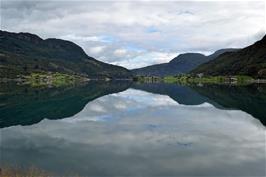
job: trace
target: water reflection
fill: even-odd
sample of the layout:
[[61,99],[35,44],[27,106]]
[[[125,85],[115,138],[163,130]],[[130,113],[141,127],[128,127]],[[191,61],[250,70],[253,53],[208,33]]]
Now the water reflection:
[[196,86],[198,85],[183,86],[175,84],[153,83],[135,83],[130,87],[137,89],[146,91],[158,94],[167,95],[178,103],[188,105],[198,105],[206,102],[211,104],[218,108],[223,109],[232,109],[245,111],[247,113],[260,120],[262,124],[266,125],[266,84],[242,86],[218,85],[206,85]]
[[64,88],[34,88],[23,86],[17,86],[13,84],[1,85],[0,90],[0,128],[16,125],[31,125],[39,122],[45,118],[48,119],[60,119],[74,115],[81,111],[87,103],[95,99],[105,95],[122,91],[126,89],[130,86],[131,82],[89,82],[88,84]]
[[[204,103],[208,103],[220,109],[229,109],[241,110],[260,120],[266,126],[266,85],[252,85],[243,87],[215,85],[201,86],[192,85],[190,86],[183,86],[175,84],[153,83],[146,83],[142,84],[138,83],[122,82],[89,82],[88,84],[80,86],[63,88],[53,88],[45,89],[33,88],[11,85],[1,85],[0,90],[0,128],[18,125],[31,125],[39,122],[45,118],[48,119],[60,119],[72,116],[79,113],[85,106],[89,102],[102,96],[123,91],[130,87],[136,89],[145,91],[157,94],[166,95],[179,104],[188,105],[199,105]],[[131,108],[123,102],[119,105],[128,108]],[[93,110],[102,109],[96,106],[98,105],[93,105]],[[138,97],[138,99],[149,99],[144,97]],[[137,97],[137,95],[135,95],[131,97]],[[153,102],[157,102],[157,100],[153,100]]]
[[32,164],[59,175],[78,174],[85,176],[201,176],[265,176],[265,128],[259,121],[243,111],[219,109],[208,103],[196,105],[185,105],[177,103],[167,96],[149,93],[132,89],[129,89],[123,92],[105,96],[90,102],[78,113],[65,119],[57,120],[46,120],[31,126],[16,126],[2,129],[2,141],[1,148],[3,164],[18,164],[28,166]]
[[211,100],[212,100],[222,106],[226,109],[234,109],[241,110],[249,114],[258,119],[265,125],[266,125],[266,87],[265,83],[264,85],[260,84],[261,85],[252,85],[244,86],[236,87],[238,86],[213,85],[198,87],[192,87],[195,91]]

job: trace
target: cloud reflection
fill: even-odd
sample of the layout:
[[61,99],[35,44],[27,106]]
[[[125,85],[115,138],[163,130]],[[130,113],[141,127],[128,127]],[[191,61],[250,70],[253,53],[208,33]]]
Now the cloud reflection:
[[206,103],[200,106],[187,106],[178,104],[168,97],[130,89],[124,92],[102,97],[87,104],[81,112],[70,118],[52,121],[46,120],[32,126],[23,127],[19,126],[2,129],[2,163],[17,163],[25,165],[34,164],[44,169],[63,175],[67,168],[78,174],[88,176],[202,176],[265,176],[265,128],[260,122],[242,111],[228,110],[220,110]]

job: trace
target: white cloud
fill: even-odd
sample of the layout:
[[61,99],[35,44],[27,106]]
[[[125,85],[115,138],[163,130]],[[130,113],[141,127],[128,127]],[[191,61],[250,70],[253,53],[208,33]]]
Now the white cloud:
[[114,51],[114,55],[117,56],[125,56],[123,55],[127,54],[127,51],[124,49],[117,49]]
[[60,38],[62,39],[74,41],[87,42],[107,42],[104,38],[104,36],[77,36],[74,34],[69,34],[67,35],[61,36]]
[[134,57],[123,60],[113,62],[112,64],[121,65],[119,66],[124,66],[130,69],[137,68],[141,67],[155,64],[160,63],[164,63],[168,62],[179,54],[175,53],[168,52],[170,53],[164,52],[143,52]]
[[[201,51],[205,53],[210,53],[222,48],[235,47],[244,47],[260,39],[265,33],[266,28],[265,15],[265,1],[233,1],[235,2],[225,1],[214,2],[206,1],[169,1],[165,2],[161,1],[151,2],[152,1],[124,2],[115,1],[109,2],[81,1],[82,2],[69,2],[42,1],[38,2],[30,1],[11,1],[3,0],[1,11],[1,26],[3,30],[16,31],[26,31],[37,34],[45,38],[50,37],[62,38],[73,41],[82,46],[87,53],[93,57],[98,58],[104,58],[104,62],[117,63],[130,68],[144,66],[153,63],[157,63],[171,60],[157,54],[154,58],[149,53],[173,53],[196,52]],[[103,51],[99,46],[106,46]],[[139,61],[141,57],[144,61]]]
[[106,46],[95,46],[97,47],[93,47],[89,48],[89,52],[92,54],[97,54],[103,52],[103,51],[105,47]]

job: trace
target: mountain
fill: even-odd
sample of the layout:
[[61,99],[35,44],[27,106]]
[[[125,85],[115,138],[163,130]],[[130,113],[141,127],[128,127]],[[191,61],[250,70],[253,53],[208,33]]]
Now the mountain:
[[160,76],[175,75],[189,72],[198,66],[209,61],[222,54],[229,51],[234,51],[238,49],[223,49],[217,51],[211,55],[207,56],[204,55],[199,53],[189,53],[181,54],[176,57],[173,59],[168,63],[158,64],[145,67],[131,70],[134,75],[151,76]]
[[131,76],[130,72],[126,69],[122,67],[104,63],[97,60],[89,56],[85,53],[81,47],[72,42],[59,39],[43,39],[36,35],[28,33],[13,33],[4,31],[0,31],[0,78],[15,78],[19,74],[28,74],[32,72],[44,71],[59,72],[71,74],[75,74],[85,76],[91,78],[107,77],[122,78],[127,78]]
[[192,71],[191,73],[197,74],[198,73],[203,73],[206,75],[247,75],[251,76],[255,78],[266,78],[266,36],[264,36],[261,40],[251,45],[236,52],[233,52],[225,53],[219,56],[213,60],[201,65]]

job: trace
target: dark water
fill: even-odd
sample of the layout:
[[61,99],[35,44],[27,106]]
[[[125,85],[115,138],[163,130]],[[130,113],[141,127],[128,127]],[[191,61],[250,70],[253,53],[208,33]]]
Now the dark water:
[[141,84],[126,82],[90,82],[85,85],[75,87],[39,89],[12,85],[1,85],[0,96],[1,166],[37,167],[60,176],[71,176],[76,173],[82,176],[265,176],[266,156],[265,134],[266,116],[266,85],[254,85],[238,87],[234,86],[184,86],[173,84],[154,83],[150,84]]

